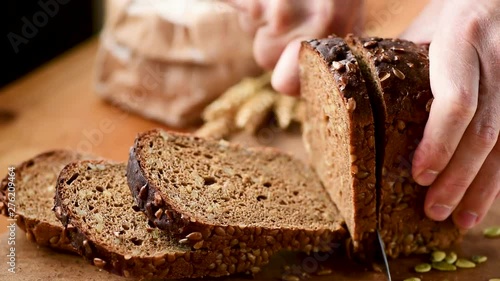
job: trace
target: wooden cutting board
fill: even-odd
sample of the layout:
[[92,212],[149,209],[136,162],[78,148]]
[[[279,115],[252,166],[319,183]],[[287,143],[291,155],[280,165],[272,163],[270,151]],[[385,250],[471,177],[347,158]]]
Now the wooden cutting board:
[[[58,253],[32,243],[27,240],[22,230],[16,228],[16,267],[17,273],[13,274],[7,271],[6,261],[9,251],[7,243],[8,233],[4,233],[0,237],[0,261],[0,280],[52,280],[57,281],[76,280],[105,280],[116,281],[128,279],[108,273],[88,264],[80,256]],[[453,249],[461,257],[469,258],[474,255],[484,255],[488,257],[488,261],[474,269],[460,269],[455,272],[442,272],[434,271],[422,274],[418,274],[413,271],[413,267],[417,264],[428,261],[428,255],[424,255],[397,259],[390,262],[394,280],[403,280],[409,277],[419,277],[426,281],[456,281],[487,280],[494,277],[500,278],[500,239],[488,239],[482,236],[482,229],[488,226],[500,223],[500,200],[495,205],[483,223],[468,234],[463,243]],[[355,263],[347,259],[340,246],[335,252],[309,255],[295,253],[283,252],[274,257],[269,265],[263,268],[262,272],[254,276],[255,280],[281,280],[284,274],[289,272],[299,276],[308,276],[301,280],[321,281],[325,280],[366,281],[385,280],[383,274],[374,272],[367,267]],[[271,145],[287,151],[304,160],[305,155],[300,136],[297,132],[287,133],[274,132],[268,128],[264,136],[257,138],[241,135],[237,136],[234,141],[250,145]],[[250,276],[242,274],[223,278],[208,278],[203,280],[226,281],[250,280]],[[327,273],[327,275],[317,275]]]
[[[97,40],[91,40],[33,73],[0,90],[0,177],[7,173],[7,167],[20,162],[38,153],[55,148],[80,149],[114,160],[123,161],[127,160],[128,150],[138,132],[164,126],[121,111],[103,102],[94,95],[92,88],[93,65],[97,47]],[[26,240],[24,234],[20,229],[16,229],[16,258],[17,274],[8,273],[7,219],[0,217],[0,280],[54,281],[79,280],[128,280],[99,270],[76,256],[57,253],[45,248],[40,248]],[[495,277],[500,278],[500,239],[489,240],[482,237],[481,230],[488,225],[500,224],[500,201],[497,201],[485,221],[466,236],[464,243],[455,249],[463,258],[478,254],[488,256],[489,260],[478,268],[448,273],[433,272],[424,274],[413,274],[412,267],[416,264],[427,260],[425,256],[398,259],[390,262],[395,281],[412,276],[419,276],[425,281],[470,281],[480,281]],[[340,250],[326,255],[306,256],[301,254],[281,253],[254,278],[258,280],[281,280],[285,265],[298,273],[305,272],[312,277],[306,280],[367,281],[384,280],[384,276],[347,260]],[[422,8],[426,1],[383,0],[368,0],[367,26],[373,35],[396,36]],[[278,147],[304,159],[304,151],[298,133],[283,134],[269,128],[260,132],[257,138],[240,135],[234,140],[252,145],[269,145]],[[252,277],[240,275],[211,280],[248,280]],[[333,271],[332,275],[317,276],[318,271],[326,268]]]

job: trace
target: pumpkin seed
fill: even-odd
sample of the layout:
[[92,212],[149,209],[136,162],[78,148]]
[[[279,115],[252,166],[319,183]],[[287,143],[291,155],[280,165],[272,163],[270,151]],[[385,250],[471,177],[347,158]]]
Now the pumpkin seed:
[[485,237],[490,238],[496,238],[500,237],[500,226],[493,226],[495,227],[491,227],[484,229],[483,233]]
[[487,257],[486,256],[482,256],[476,255],[477,256],[472,256],[472,258],[471,258],[473,262],[479,264],[479,263],[483,263],[487,261]]
[[456,271],[456,266],[451,264],[449,264],[445,262],[441,261],[442,262],[433,262],[432,264],[432,268],[433,268],[440,271]]
[[457,258],[457,254],[455,252],[451,252],[445,257],[445,261],[449,264],[454,264],[456,262]]
[[421,273],[428,272],[432,269],[431,265],[427,263],[422,263],[424,264],[420,264],[416,266],[414,267],[416,268],[414,268],[417,273]]
[[446,253],[442,251],[434,251],[431,255],[431,261],[434,262],[440,262],[444,260],[446,256]]
[[475,268],[476,266],[476,264],[466,259],[458,259],[455,264],[457,268]]
[[403,280],[405,281],[421,281],[421,279],[416,277],[413,277],[409,278]]

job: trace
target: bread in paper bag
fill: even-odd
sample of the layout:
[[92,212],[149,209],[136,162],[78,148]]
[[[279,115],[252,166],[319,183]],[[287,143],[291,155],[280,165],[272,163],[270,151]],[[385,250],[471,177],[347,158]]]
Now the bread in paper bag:
[[252,37],[240,29],[236,10],[224,3],[212,0],[186,0],[182,1],[170,0],[148,0],[134,1],[112,0],[108,2],[113,13],[113,18],[109,19],[101,37],[101,44],[97,61],[97,74],[96,91],[103,97],[113,103],[151,119],[157,120],[174,127],[186,127],[199,120],[202,109],[230,86],[236,83],[244,77],[258,75],[261,71],[252,58]]

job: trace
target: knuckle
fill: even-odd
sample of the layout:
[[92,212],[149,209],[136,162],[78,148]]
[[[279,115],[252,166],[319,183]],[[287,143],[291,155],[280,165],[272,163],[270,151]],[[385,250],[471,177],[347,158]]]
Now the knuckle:
[[452,176],[449,172],[446,176],[446,179],[443,180],[442,189],[443,193],[450,197],[450,200],[454,200],[452,199],[457,195],[460,199],[467,190],[471,184],[477,172],[472,166],[466,165],[468,166],[463,166],[457,169]]
[[483,19],[478,15],[477,14],[473,14],[469,16],[469,17],[465,22],[465,26],[463,30],[465,37],[465,38],[470,40],[475,41],[479,38],[481,33],[483,29],[484,23]]
[[457,199],[453,199],[458,196],[461,197],[461,196],[466,190],[469,186],[469,180],[465,178],[457,178],[452,180],[451,180],[444,184],[443,184],[442,188],[442,192],[446,195],[446,200],[448,201],[452,201],[452,205],[457,205],[458,202],[453,201]]
[[491,148],[497,143],[500,129],[490,123],[480,123],[474,128],[473,132],[475,143],[481,147],[484,147]]

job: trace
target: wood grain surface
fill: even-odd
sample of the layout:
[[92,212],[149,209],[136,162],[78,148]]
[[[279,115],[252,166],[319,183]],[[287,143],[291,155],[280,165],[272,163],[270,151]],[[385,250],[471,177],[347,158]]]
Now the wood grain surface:
[[[93,69],[98,40],[94,38],[30,74],[0,90],[0,176],[6,175],[8,166],[16,164],[38,153],[55,148],[75,149],[93,153],[113,160],[126,161],[129,148],[138,132],[164,126],[122,111],[100,100],[93,91]],[[99,270],[95,267],[87,265],[80,257],[56,253],[28,242],[20,229],[16,229],[17,274],[7,272],[7,221],[3,216],[0,220],[0,263],[0,280],[127,280]],[[483,223],[467,235],[464,243],[455,249],[460,255],[467,257],[477,254],[489,256],[488,262],[474,269],[465,269],[450,273],[438,273],[418,274],[412,273],[412,266],[427,259],[421,256],[390,261],[396,281],[412,276],[422,277],[426,281],[487,280],[494,277],[500,278],[500,240],[484,239],[481,234],[481,229],[489,225],[500,224],[500,202],[498,201]],[[280,280],[285,264],[296,270],[310,273],[310,280],[384,280],[383,275],[372,272],[345,259],[343,254],[336,252],[323,256],[308,256],[286,253],[276,256],[255,280]],[[370,0],[368,4],[366,25],[371,35],[397,36],[428,1],[390,0],[384,1]],[[271,129],[254,138],[242,135],[236,136],[235,141],[255,145],[273,145],[304,159],[304,151],[298,133],[277,133]],[[332,268],[334,275],[315,276],[321,267]],[[248,275],[216,279],[219,280],[249,280]]]

